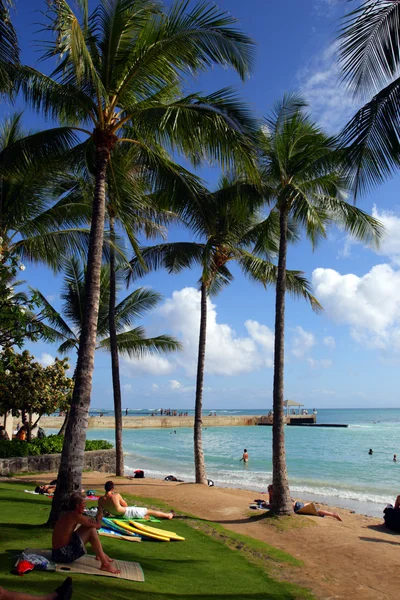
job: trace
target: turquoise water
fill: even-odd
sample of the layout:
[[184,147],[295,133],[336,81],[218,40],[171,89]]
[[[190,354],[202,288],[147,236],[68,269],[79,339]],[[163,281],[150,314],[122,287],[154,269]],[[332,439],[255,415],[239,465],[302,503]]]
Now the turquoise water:
[[[289,427],[285,428],[287,461],[291,492],[294,496],[306,499],[325,500],[369,514],[381,514],[382,508],[400,492],[400,409],[340,410],[324,410],[320,409],[317,418],[319,423],[348,423],[349,428],[319,428]],[[265,491],[272,478],[271,446],[272,427],[221,427],[204,429],[203,437],[207,474],[218,485]],[[175,433],[169,429],[124,430],[125,463],[127,472],[140,468],[150,477],[163,478],[167,475],[172,474],[186,481],[193,481],[193,430],[189,428],[178,428]],[[94,430],[89,429],[88,438],[114,439],[114,430]],[[244,448],[248,449],[250,460],[246,465],[239,461]],[[242,410],[234,413],[260,414],[260,411]],[[399,463],[392,462],[394,452],[399,456]],[[368,455],[369,448],[374,450],[373,456]]]

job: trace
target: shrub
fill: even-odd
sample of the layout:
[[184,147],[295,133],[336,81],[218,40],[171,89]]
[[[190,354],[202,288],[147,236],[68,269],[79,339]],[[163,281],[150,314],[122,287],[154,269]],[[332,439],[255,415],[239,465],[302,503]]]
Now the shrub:
[[[35,439],[29,443],[24,441],[14,440],[10,441],[4,440],[0,441],[0,458],[6,458],[26,456],[31,455],[54,454],[61,453],[64,439],[63,437],[55,435],[51,435],[45,438]],[[86,440],[85,449],[86,451],[93,450],[100,450],[113,448],[112,444],[104,440]]]

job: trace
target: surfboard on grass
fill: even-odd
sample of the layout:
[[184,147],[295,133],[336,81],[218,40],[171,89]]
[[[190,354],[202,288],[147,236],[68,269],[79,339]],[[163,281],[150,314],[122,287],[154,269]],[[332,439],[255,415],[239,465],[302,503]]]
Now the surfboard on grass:
[[158,535],[165,536],[171,540],[178,541],[183,541],[186,539],[180,536],[174,532],[156,528],[152,526],[148,526],[138,522],[134,521],[128,522],[135,528],[140,531],[154,533]]

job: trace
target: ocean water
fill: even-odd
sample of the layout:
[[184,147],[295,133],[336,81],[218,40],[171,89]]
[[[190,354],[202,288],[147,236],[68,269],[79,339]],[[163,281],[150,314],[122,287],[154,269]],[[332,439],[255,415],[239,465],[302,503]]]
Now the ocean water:
[[[347,409],[320,409],[317,416],[318,423],[348,423],[349,428],[325,428],[285,427],[287,462],[291,495],[307,500],[324,501],[368,514],[381,515],[383,507],[400,493],[400,409]],[[225,427],[207,428],[203,430],[203,442],[208,477],[217,485],[250,489],[259,492],[265,491],[272,478],[272,427]],[[186,481],[194,481],[193,452],[193,430],[189,428],[179,428],[175,430],[163,429],[135,430],[125,428],[123,439],[127,474],[139,468],[145,470],[145,476],[162,478],[171,474]],[[95,430],[89,429],[88,438],[114,440],[114,430],[108,429]],[[260,410],[242,410],[222,411],[211,409],[219,414],[261,414]],[[243,448],[247,448],[249,455],[249,463],[240,462]],[[399,463],[392,462],[395,452],[399,458]],[[373,456],[368,455],[369,447],[373,449]]]

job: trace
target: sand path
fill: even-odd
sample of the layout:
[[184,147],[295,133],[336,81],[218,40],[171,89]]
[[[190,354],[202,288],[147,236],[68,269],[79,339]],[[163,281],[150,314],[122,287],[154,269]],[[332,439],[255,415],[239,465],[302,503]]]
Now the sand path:
[[[303,521],[300,528],[292,527],[280,531],[259,513],[254,511],[258,519],[249,518],[249,503],[259,496],[256,492],[234,489],[201,486],[193,484],[184,484],[147,479],[133,481],[117,478],[114,483],[121,494],[128,493],[161,499],[177,509],[221,524],[228,529],[258,539],[287,552],[305,562],[302,568],[284,567],[280,569],[280,577],[311,589],[319,600],[347,599],[368,600],[394,600],[400,597],[400,536],[387,530],[380,519],[354,514],[342,509],[337,509],[343,518],[342,523],[328,517],[323,518],[303,516],[292,517]],[[110,476],[99,473],[84,473],[83,484],[86,488],[100,488]],[[51,474],[42,480],[49,481],[55,476]]]

